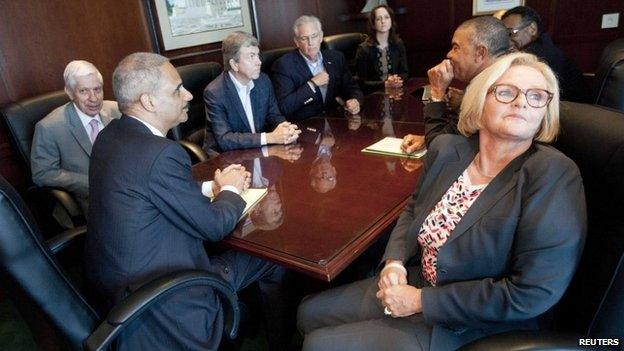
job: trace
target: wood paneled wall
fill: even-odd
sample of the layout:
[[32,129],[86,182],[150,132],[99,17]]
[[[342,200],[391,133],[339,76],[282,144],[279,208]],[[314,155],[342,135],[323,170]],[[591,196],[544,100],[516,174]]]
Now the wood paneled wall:
[[[105,77],[105,97],[113,99],[109,80],[117,62],[127,54],[137,51],[155,51],[157,46],[153,41],[147,6],[151,0],[23,0],[19,1],[2,1],[0,16],[0,105],[62,88],[62,70],[71,59],[85,59],[94,63]],[[541,15],[555,42],[587,72],[594,72],[601,51],[608,42],[624,35],[624,17],[617,29],[600,30],[601,14],[619,11],[624,16],[624,2],[620,0],[587,1],[583,0],[527,0],[527,5],[535,8]],[[411,75],[423,76],[427,70],[442,59],[449,47],[454,28],[472,15],[472,0],[388,0],[392,7],[405,7],[406,13],[397,17],[399,31],[407,44]],[[366,20],[341,21],[338,15],[358,13],[365,0],[255,0],[262,50],[293,45],[291,27],[294,20],[302,14],[316,14],[323,23],[325,35],[356,31],[366,32]],[[220,43],[165,52],[176,66],[207,60],[221,62]],[[26,184],[24,172],[20,167],[7,141],[6,131],[0,129],[0,173],[20,188]]]
[[[603,49],[609,42],[624,36],[624,25],[622,21],[624,14],[624,0],[614,0],[589,1],[581,0],[526,0],[526,5],[535,9],[540,15],[555,43],[575,61],[584,72],[594,72]],[[408,14],[397,18],[400,33],[406,42],[411,74],[421,76],[426,75],[426,70],[443,59],[450,47],[450,42],[455,28],[464,21],[472,17],[472,0],[424,1],[401,0],[392,0],[388,2],[394,7],[405,6]],[[620,12],[620,27],[613,29],[600,29],[602,14]]]

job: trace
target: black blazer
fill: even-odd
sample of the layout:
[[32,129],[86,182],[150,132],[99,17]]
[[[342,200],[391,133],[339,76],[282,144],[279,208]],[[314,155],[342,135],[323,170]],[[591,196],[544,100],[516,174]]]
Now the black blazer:
[[[118,302],[134,289],[160,275],[183,269],[200,269],[220,273],[228,262],[209,258],[203,246],[204,241],[217,242],[233,230],[246,204],[240,196],[228,191],[221,192],[212,203],[201,192],[199,185],[191,176],[191,163],[188,155],[177,142],[154,135],[139,120],[123,115],[121,119],[112,121],[98,136],[92,150],[90,169],[90,203],[86,251],[87,274],[96,287],[111,301]],[[217,349],[223,328],[223,315],[220,302],[211,288],[197,287],[167,297],[120,337],[119,350],[186,350]]]
[[[356,63],[357,75],[360,85],[365,92],[371,92],[383,88],[384,83],[381,79],[381,74],[378,55],[381,53],[374,42],[367,40],[359,45],[356,56]],[[401,39],[397,42],[389,45],[390,61],[390,65],[388,75],[395,74],[399,75],[405,81],[408,77],[409,73],[405,45]]]
[[[208,121],[204,144],[205,149],[213,147],[212,135],[220,151],[226,151],[235,149],[261,147],[261,132],[271,132],[277,125],[285,120],[284,116],[279,111],[271,82],[266,74],[261,73],[258,79],[254,80],[254,88],[250,91],[250,96],[256,134],[252,132],[234,83],[228,73],[224,71],[207,86],[204,92],[204,100],[206,107]],[[212,133],[208,127],[211,123]]]
[[279,106],[282,112],[290,122],[324,114],[329,108],[337,106],[335,97],[339,96],[344,100],[355,98],[361,101],[363,95],[357,84],[353,79],[346,62],[344,55],[339,51],[329,50],[321,50],[324,66],[329,76],[329,82],[325,101],[324,103],[319,88],[314,93],[307,83],[313,76],[303,57],[298,50],[294,50],[284,55],[274,62],[272,69],[272,77]]
[[[584,191],[579,170],[572,160],[550,146],[534,144],[529,150],[515,159],[494,178],[472,205],[455,228],[451,236],[439,251],[437,265],[437,287],[423,287],[422,294],[423,318],[432,327],[431,350],[454,350],[468,342],[486,335],[517,329],[537,329],[537,317],[552,307],[561,297],[572,278],[582,251],[586,230],[586,213]],[[455,135],[441,135],[433,140],[427,154],[423,172],[410,202],[398,221],[387,247],[383,258],[420,262],[420,248],[417,237],[423,222],[442,196],[468,166],[478,151],[478,137],[467,138]]]

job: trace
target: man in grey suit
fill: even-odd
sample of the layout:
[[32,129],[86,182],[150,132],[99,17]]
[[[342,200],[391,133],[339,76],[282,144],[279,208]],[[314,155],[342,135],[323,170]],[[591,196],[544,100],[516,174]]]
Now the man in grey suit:
[[[222,151],[245,148],[259,147],[269,144],[288,144],[296,141],[300,132],[296,125],[286,121],[284,117],[279,110],[271,82],[267,75],[260,72],[261,62],[259,56],[258,40],[250,34],[240,31],[235,31],[226,37],[223,42],[222,47],[225,70],[207,86],[204,95],[208,119],[204,148],[212,148],[216,146]],[[212,123],[212,132],[208,129]]]
[[32,175],[34,183],[40,186],[62,187],[72,193],[86,214],[88,203],[88,171],[92,145],[98,133],[114,118],[120,117],[116,101],[103,101],[103,77],[93,64],[82,60],[74,60],[67,65],[64,72],[65,91],[72,101],[57,108],[36,124],[31,151],[31,163]]

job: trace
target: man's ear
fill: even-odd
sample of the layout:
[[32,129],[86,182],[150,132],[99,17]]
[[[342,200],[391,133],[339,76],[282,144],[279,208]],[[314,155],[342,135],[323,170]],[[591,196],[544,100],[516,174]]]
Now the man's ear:
[[145,93],[144,93],[140,96],[139,100],[141,104],[144,109],[151,112],[155,111],[155,107],[153,103],[153,99],[149,94]]
[[74,96],[73,91],[66,86],[64,88],[65,93],[67,94],[71,101],[74,101]]
[[489,51],[484,45],[480,44],[479,43],[476,47],[475,52],[475,61],[478,62],[483,62],[483,61],[488,59],[489,55]]
[[527,30],[532,39],[533,39],[539,36],[539,32],[537,24],[533,21],[527,28]]
[[232,71],[237,72],[238,72],[238,64],[234,59],[230,59],[228,62]]

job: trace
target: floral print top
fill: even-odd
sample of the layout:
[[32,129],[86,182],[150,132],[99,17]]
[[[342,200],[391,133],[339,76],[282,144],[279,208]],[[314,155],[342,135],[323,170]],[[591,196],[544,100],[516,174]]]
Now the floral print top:
[[421,259],[422,273],[424,278],[434,286],[436,285],[437,273],[437,256],[440,249],[451,235],[456,226],[472,204],[485,188],[488,184],[472,185],[469,178],[467,170],[465,170],[447,191],[429,214],[423,223],[418,235],[418,241],[423,250]]

